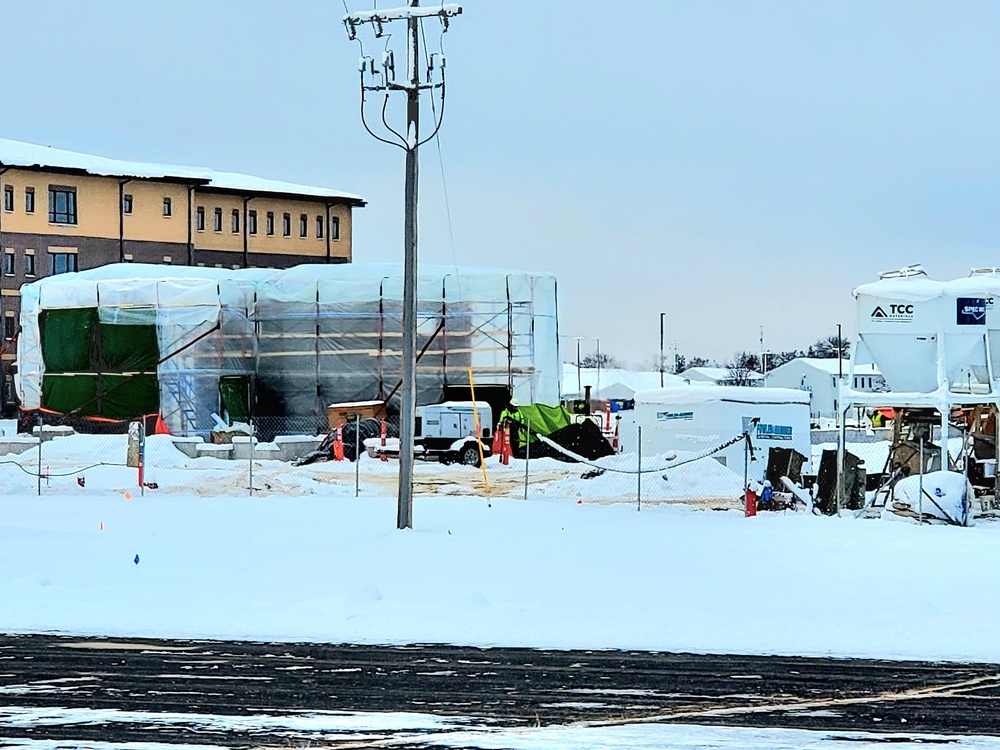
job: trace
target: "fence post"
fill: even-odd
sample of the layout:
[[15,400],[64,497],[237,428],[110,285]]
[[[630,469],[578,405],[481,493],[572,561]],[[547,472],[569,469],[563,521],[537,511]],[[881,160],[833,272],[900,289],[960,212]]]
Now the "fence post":
[[252,496],[253,492],[253,463],[255,428],[255,417],[251,412],[250,419],[249,456],[249,495]]
[[356,415],[355,453],[355,497],[359,497],[359,479],[360,457],[360,420],[361,422],[360,411]]
[[37,495],[40,496],[42,489],[42,453],[43,431],[43,420],[41,410],[37,414],[37,424],[39,433],[38,438],[38,449],[37,472]]
[[[924,439],[922,435],[919,442],[920,455],[919,456],[919,483],[918,522],[921,526],[923,522],[923,515],[922,511],[924,490],[923,489],[924,459]],[[942,444],[944,444],[944,439],[942,439]]]
[[525,468],[524,491],[524,500],[527,501],[528,497],[529,472],[530,456],[530,418],[526,420],[525,437]]
[[637,485],[637,511],[641,511],[641,490],[642,468],[642,430],[640,424],[637,429],[638,448],[637,446],[638,458]]

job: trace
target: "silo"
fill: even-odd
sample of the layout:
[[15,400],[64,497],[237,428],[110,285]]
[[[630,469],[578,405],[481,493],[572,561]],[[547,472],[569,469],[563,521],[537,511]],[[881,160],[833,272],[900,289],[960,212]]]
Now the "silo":
[[991,389],[991,380],[996,377],[997,346],[1000,342],[1000,315],[993,313],[994,301],[1000,294],[1000,275],[993,269],[973,271],[968,277],[944,283],[943,313],[945,371],[951,392],[966,394],[988,394]]
[[907,393],[930,393],[938,388],[939,337],[945,322],[943,283],[929,280],[920,270],[908,269],[884,275],[879,281],[860,286],[854,290],[859,340],[854,362],[860,363],[870,356],[892,391]]

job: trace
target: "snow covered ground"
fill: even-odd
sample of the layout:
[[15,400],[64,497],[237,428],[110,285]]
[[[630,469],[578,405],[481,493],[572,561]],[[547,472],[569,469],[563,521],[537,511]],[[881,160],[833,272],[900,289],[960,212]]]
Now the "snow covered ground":
[[[19,710],[13,707],[0,716],[0,725],[19,727],[55,725],[72,727],[96,722],[116,724],[142,723],[175,730],[190,727],[216,731],[268,729],[288,732],[288,745],[297,747],[342,742],[351,747],[449,747],[488,750],[641,750],[683,749],[796,750],[879,750],[889,745],[898,750],[915,750],[942,743],[955,750],[993,750],[1000,747],[1000,737],[948,736],[911,733],[878,734],[855,732],[827,732],[771,728],[715,727],[678,724],[642,723],[613,726],[558,726],[518,729],[469,726],[465,719],[446,719],[422,714],[337,714],[330,712],[309,712],[297,716],[255,715],[248,716],[178,715],[151,712],[129,714],[107,710],[71,709]],[[165,742],[107,742],[93,741],[20,739],[2,739],[5,750],[201,750],[216,747]]]
[[[0,457],[0,495],[37,494],[39,464],[43,475],[42,493],[92,497],[138,493],[136,470],[125,466],[126,435],[72,435],[43,443],[41,462],[36,449]],[[643,456],[642,498],[647,503],[680,501],[726,508],[738,508],[742,484],[742,467],[738,475],[709,457],[674,468],[670,466],[703,454],[680,451]],[[145,481],[157,484],[156,494],[196,494],[207,497],[250,494],[250,468],[248,460],[228,460],[206,457],[190,458],[176,449],[168,436],[151,436],[147,441]],[[608,471],[592,479],[580,480],[590,467],[565,463],[548,458],[529,461],[528,497],[581,497],[594,502],[635,502],[639,490],[634,473],[638,466],[636,454],[605,457],[596,463]],[[355,466],[350,462],[329,462],[297,467],[281,461],[254,459],[253,478],[254,496],[355,495]],[[486,494],[482,471],[464,466],[418,462],[415,470],[419,493],[458,495]],[[369,496],[395,494],[399,464],[380,461],[361,455],[358,495]],[[487,461],[487,476],[492,496],[525,498],[525,461],[514,460],[505,467],[494,457]],[[719,441],[713,434],[712,446]]]
[[995,625],[1000,619],[1000,527],[986,523],[973,528],[931,527],[848,518],[769,514],[746,520],[738,512],[713,512],[675,505],[596,504],[573,494],[528,500],[438,494],[417,496],[413,531],[395,531],[395,501],[388,492],[354,499],[352,481],[341,484],[319,484],[335,492],[298,496],[208,498],[193,494],[148,493],[146,497],[58,495],[0,497],[0,631],[178,637],[374,643],[426,642],[567,648],[629,648],[676,651],[854,656],[1000,661]]

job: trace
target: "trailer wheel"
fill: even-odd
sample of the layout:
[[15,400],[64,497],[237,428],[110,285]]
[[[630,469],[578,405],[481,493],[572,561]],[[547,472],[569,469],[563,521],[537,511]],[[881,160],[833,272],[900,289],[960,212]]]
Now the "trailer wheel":
[[478,467],[481,466],[481,460],[478,446],[474,444],[469,444],[460,451],[460,460],[463,465]]

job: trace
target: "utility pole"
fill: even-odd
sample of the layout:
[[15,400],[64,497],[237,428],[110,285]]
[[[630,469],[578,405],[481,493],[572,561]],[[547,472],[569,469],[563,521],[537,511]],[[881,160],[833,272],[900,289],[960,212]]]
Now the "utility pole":
[[764,330],[762,324],[760,327],[760,364],[763,378],[762,383],[765,388],[767,383],[766,378],[767,374],[766,357],[768,353],[764,347]]
[[665,312],[660,312],[659,317],[660,326],[659,333],[659,364],[660,388],[664,388],[664,324]]
[[[405,152],[404,276],[402,330],[402,356],[400,420],[400,468],[398,490],[397,529],[412,528],[413,475],[416,392],[417,265],[418,147],[437,135],[443,119],[445,88],[445,57],[440,53],[430,54],[421,68],[420,51],[423,19],[439,18],[443,34],[447,31],[449,19],[462,13],[461,6],[450,4],[420,9],[418,0],[409,0],[409,5],[401,8],[357,12],[343,17],[350,39],[358,41],[357,29],[371,23],[376,39],[387,37],[380,65],[362,49],[360,64],[361,82],[361,119],[366,130],[378,140],[402,148]],[[388,46],[393,36],[384,28],[396,20],[406,22],[406,77],[404,83],[396,80],[394,51]],[[400,133],[387,124],[384,115],[390,94],[395,91],[404,91],[406,95],[406,131]],[[433,133],[421,142],[419,135],[420,95],[424,92],[440,97],[441,107],[436,107]],[[380,114],[385,136],[374,133],[366,116],[367,94],[384,94]]]

